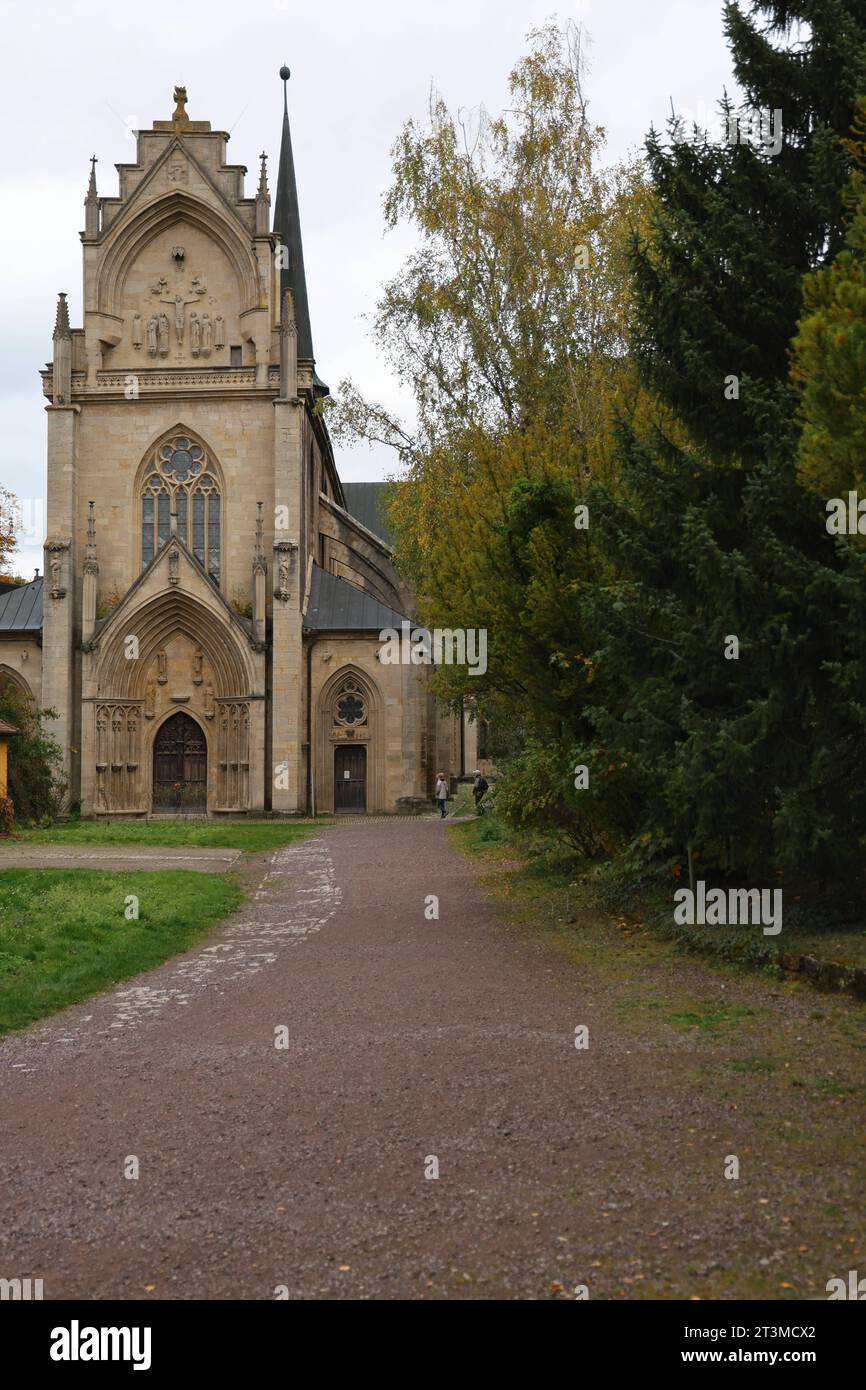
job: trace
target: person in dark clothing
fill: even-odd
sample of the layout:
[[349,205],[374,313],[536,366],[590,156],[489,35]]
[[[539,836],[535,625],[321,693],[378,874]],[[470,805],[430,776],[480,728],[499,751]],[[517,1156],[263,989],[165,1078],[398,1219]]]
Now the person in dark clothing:
[[479,815],[483,815],[485,811],[483,804],[483,798],[488,789],[489,785],[487,781],[483,776],[479,769],[475,771],[473,785],[473,795],[475,802],[476,810]]

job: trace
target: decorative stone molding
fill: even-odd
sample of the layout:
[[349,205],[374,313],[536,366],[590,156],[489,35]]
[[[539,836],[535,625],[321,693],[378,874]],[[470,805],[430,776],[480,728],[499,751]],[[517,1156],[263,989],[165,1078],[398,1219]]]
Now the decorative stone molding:
[[[262,389],[257,384],[257,368],[209,367],[205,370],[197,368],[160,369],[140,368],[136,371],[139,393],[175,392],[189,388],[218,390],[248,388]],[[102,393],[116,392],[122,395],[128,386],[128,372],[96,372],[95,386],[88,387],[85,372],[72,373],[71,390],[73,395],[89,394],[91,390]],[[42,372],[43,394],[52,399],[54,391],[54,377],[51,370]],[[269,366],[268,370],[267,391],[277,391],[279,386],[279,367]],[[217,340],[222,326],[214,320],[214,347],[221,348],[225,342]]]
[[120,699],[97,703],[94,714],[96,739],[95,754],[96,788],[96,803],[98,808],[104,811],[140,810],[142,789],[139,779],[141,704]]

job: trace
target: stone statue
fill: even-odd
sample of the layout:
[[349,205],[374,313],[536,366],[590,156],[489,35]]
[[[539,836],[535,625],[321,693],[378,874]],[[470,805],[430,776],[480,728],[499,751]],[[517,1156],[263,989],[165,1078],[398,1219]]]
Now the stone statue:
[[200,647],[195,650],[193,658],[193,675],[192,679],[194,684],[202,684],[203,651]]
[[214,322],[214,346],[219,349],[225,346],[224,321],[222,315],[216,315]]
[[199,356],[201,344],[201,323],[195,311],[193,310],[190,317],[190,337],[191,353],[193,357]]
[[62,562],[59,555],[53,554],[50,562],[50,566],[52,578],[52,590],[58,590],[61,588],[62,572]]
[[204,710],[205,717],[209,719],[214,717],[214,699],[213,686],[209,683],[205,687]]
[[160,650],[157,655],[157,679],[160,684],[165,684],[167,680],[167,657],[164,650]]
[[157,352],[158,319],[157,316],[152,316],[149,320],[147,326],[147,348],[148,352],[151,356],[155,356]]
[[155,705],[155,683],[151,678],[146,682],[145,699],[145,718],[149,719],[154,717]]
[[178,339],[178,343],[182,343],[184,323],[184,311],[186,304],[182,295],[178,293],[174,296],[176,333]]
[[209,356],[211,352],[213,340],[213,326],[208,314],[204,313],[201,323],[201,350],[203,356]]
[[281,559],[279,563],[279,584],[280,592],[284,594],[288,594],[290,583],[290,565],[288,559]]
[[165,313],[160,313],[158,320],[158,334],[159,354],[162,356],[167,356],[169,351],[169,320]]
[[140,349],[142,345],[142,323],[140,314],[136,313],[133,317],[132,328],[132,344],[135,349]]

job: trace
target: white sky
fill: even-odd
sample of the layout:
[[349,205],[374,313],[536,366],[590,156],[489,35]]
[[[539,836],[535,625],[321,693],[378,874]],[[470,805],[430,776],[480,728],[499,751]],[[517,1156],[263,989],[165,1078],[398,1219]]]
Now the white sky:
[[[115,163],[134,159],[132,128],[170,117],[174,84],[187,85],[189,116],[233,132],[227,157],[248,167],[247,194],[255,193],[259,151],[268,152],[273,199],[282,112],[281,62],[292,67],[289,98],[313,333],[319,375],[333,387],[349,374],[364,393],[398,409],[402,403],[386,367],[377,359],[364,318],[375,306],[380,285],[396,271],[410,243],[405,232],[384,234],[381,201],[389,182],[391,146],[407,116],[424,116],[431,81],[453,109],[482,103],[495,112],[505,104],[508,71],[527,48],[526,32],[548,18],[582,20],[591,39],[588,88],[593,119],[607,128],[612,161],[641,146],[650,124],[663,125],[672,97],[679,112],[710,121],[724,85],[733,86],[721,22],[721,0],[563,0],[430,0],[422,6],[407,0],[332,0],[319,7],[288,0],[0,0],[0,105],[0,425],[0,481],[20,497],[31,526],[19,549],[15,567],[29,578],[42,561],[45,472],[45,420],[38,371],[50,357],[57,290],[68,291],[72,326],[82,325],[80,233],[90,154],[96,153],[99,194],[117,194]],[[345,480],[383,478],[393,465],[389,452],[338,451],[338,465]]]

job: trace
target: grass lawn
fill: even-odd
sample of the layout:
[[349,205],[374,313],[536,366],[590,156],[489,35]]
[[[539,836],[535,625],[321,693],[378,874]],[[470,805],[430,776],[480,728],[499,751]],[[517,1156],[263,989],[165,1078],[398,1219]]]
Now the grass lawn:
[[46,829],[23,829],[16,832],[16,838],[22,842],[115,845],[233,848],[254,852],[262,852],[278,848],[302,838],[310,829],[310,825],[296,822],[197,820],[188,822],[171,820],[146,822],[129,820],[119,821],[86,818],[57,823]]
[[[21,869],[0,871],[0,1034],[25,1025],[133,975],[185,950],[222,918],[234,911],[244,898],[239,882],[231,875],[203,874],[180,870],[135,873],[86,870]],[[125,905],[131,894],[138,898],[139,920],[126,920]]]
[[[664,1195],[665,1219],[684,1230],[676,1255],[664,1256],[665,1223],[636,1220],[628,1238],[628,1256],[615,1249],[615,1235],[596,1231],[588,1243],[597,1279],[608,1281],[602,1297],[685,1298],[697,1287],[702,1298],[825,1299],[826,1280],[836,1269],[863,1268],[866,1255],[858,1222],[866,1169],[866,1045],[863,1004],[846,996],[816,993],[805,982],[780,980],[774,970],[757,973],[752,965],[684,951],[680,942],[662,938],[650,927],[600,908],[587,868],[566,851],[541,851],[521,836],[511,836],[492,816],[445,830],[454,848],[472,861],[483,889],[496,901],[504,933],[529,934],[574,995],[574,1022],[588,1024],[591,1050],[597,1040],[607,1051],[612,1076],[623,1073],[607,1095],[613,1112],[630,1086],[646,1086],[639,1124],[647,1133],[642,1169]],[[725,1235],[717,1264],[705,1265],[690,1247],[687,1232],[705,1218]],[[722,1155],[739,1153],[745,1170],[734,1207],[733,1188],[721,1178]],[[574,1177],[574,1201],[583,1218],[591,1211],[582,1166]],[[615,1127],[606,1141],[617,1156],[624,1139]],[[629,1200],[634,1200],[631,1176],[622,1184]],[[774,1211],[779,1175],[784,1198]],[[591,1130],[591,1104],[583,1112]]]

